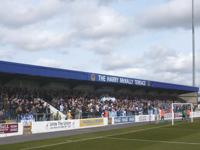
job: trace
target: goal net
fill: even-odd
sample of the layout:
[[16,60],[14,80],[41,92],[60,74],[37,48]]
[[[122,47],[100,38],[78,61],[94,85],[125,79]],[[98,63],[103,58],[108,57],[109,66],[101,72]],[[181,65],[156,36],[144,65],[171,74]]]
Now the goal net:
[[191,103],[172,103],[172,126],[174,125],[175,120],[186,120],[192,122],[193,122],[193,104]]

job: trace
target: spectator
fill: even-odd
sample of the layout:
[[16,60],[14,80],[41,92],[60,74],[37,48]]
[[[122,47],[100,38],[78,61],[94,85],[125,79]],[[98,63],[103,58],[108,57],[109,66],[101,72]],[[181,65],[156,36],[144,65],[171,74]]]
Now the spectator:
[[58,110],[55,116],[54,115],[54,120],[61,120],[61,117]]
[[67,119],[70,120],[72,119],[72,114],[70,109],[67,114]]

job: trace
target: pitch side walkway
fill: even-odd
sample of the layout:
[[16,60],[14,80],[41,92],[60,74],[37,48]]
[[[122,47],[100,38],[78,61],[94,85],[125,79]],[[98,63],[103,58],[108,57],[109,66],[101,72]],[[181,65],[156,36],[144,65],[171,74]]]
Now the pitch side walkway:
[[147,123],[135,123],[115,125],[110,125],[101,127],[87,128],[83,129],[79,129],[63,131],[56,132],[44,133],[35,134],[27,135],[23,135],[10,137],[0,138],[0,145],[5,144],[11,144],[24,142],[28,141],[32,141],[48,139],[59,137],[65,137],[73,135],[83,134],[86,133],[90,133],[102,131],[108,131],[108,130],[124,128],[140,125],[147,124],[149,124],[149,122]]

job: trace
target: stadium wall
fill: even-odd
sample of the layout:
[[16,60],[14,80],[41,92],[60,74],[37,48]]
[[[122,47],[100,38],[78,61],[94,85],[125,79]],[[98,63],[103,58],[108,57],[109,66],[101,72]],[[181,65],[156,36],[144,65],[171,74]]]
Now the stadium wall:
[[[134,123],[143,122],[147,122],[156,121],[156,116],[154,115],[139,115],[137,116],[118,117],[106,118],[94,118],[84,119],[70,120],[50,121],[32,122],[31,125],[31,134],[42,133],[71,130],[85,128],[90,128],[95,127],[106,126],[110,124],[114,125],[121,124]],[[14,123],[12,124],[0,124],[0,138],[3,137],[15,136],[19,135],[23,135],[24,133],[25,127],[24,129],[23,123]],[[193,117],[196,118],[200,118],[200,111],[195,111],[197,112],[193,112]],[[171,113],[166,113],[165,116],[165,120],[171,120]],[[182,114],[177,114],[176,120],[177,119],[181,119],[180,115]]]

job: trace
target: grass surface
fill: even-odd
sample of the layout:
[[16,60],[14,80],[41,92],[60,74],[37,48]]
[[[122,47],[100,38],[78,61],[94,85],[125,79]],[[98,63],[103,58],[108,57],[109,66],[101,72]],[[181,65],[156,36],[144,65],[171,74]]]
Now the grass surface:
[[36,141],[14,144],[4,145],[0,145],[0,150],[60,150],[118,150],[189,150],[200,150],[200,121],[198,120],[193,123],[194,124],[183,122],[178,122],[173,128],[170,124],[162,123],[157,125],[153,124],[141,126],[136,126],[128,128],[120,129],[87,134],[78,135],[74,136],[57,138],[53,139]]

